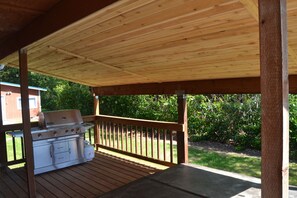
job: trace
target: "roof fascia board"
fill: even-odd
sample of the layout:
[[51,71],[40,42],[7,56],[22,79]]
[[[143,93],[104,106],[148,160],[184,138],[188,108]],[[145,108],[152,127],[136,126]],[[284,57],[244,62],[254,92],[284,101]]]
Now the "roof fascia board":
[[[94,94],[99,96],[106,95],[143,95],[166,94],[170,95],[175,94],[179,91],[184,91],[185,94],[260,94],[260,77],[249,77],[247,78],[218,79],[208,80],[180,81],[174,82],[154,83],[138,84],[120,85],[116,86],[94,87],[92,89]],[[297,93],[297,75],[289,75],[289,89],[290,93],[295,94]]]
[[[0,85],[4,85],[14,87],[20,87],[20,85],[19,84],[4,82],[0,82]],[[32,90],[48,91],[47,90],[47,89],[42,88],[38,87],[30,86],[28,88]]]

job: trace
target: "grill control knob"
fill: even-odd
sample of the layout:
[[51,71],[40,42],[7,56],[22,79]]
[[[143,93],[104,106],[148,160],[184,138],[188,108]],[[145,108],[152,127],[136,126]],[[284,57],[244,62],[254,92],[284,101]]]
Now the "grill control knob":
[[74,129],[71,129],[71,132],[74,132]]
[[39,139],[42,135],[40,132],[38,135]]
[[57,132],[55,131],[53,133],[55,137],[57,134]]
[[65,133],[68,133],[69,131],[70,130],[65,130]]

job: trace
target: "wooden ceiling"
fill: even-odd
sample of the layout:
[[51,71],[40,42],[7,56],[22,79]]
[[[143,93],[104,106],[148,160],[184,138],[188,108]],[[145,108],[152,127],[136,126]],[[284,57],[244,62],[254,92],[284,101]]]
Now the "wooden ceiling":
[[[95,87],[143,83],[156,83],[178,81],[214,79],[222,79],[248,77],[259,77],[259,40],[257,0],[210,0],[206,1],[188,0],[120,0],[70,25],[27,46],[28,54],[29,70],[52,76]],[[289,68],[289,74],[297,74],[297,0],[288,0]],[[0,62],[12,66],[18,66],[18,57],[16,52],[4,58]],[[48,2],[55,3],[54,0]]]

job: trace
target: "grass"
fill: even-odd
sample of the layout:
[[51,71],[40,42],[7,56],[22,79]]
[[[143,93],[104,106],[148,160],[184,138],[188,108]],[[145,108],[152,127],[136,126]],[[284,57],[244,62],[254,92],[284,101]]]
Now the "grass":
[[[12,137],[7,135],[6,134],[7,147],[8,161],[10,161],[14,160],[13,149],[13,144]],[[21,159],[22,157],[21,143],[21,139],[19,138],[15,138],[16,145],[15,143],[16,149],[16,159]]]
[[[198,148],[189,147],[189,163],[195,164],[199,165],[227,171],[241,174],[254,177],[261,178],[261,173],[260,169],[261,165],[261,160],[257,157],[251,157],[247,156],[245,157],[232,154],[225,154],[219,153],[212,151],[208,151],[197,149]],[[297,186],[297,163],[290,163],[289,177],[289,181],[290,185],[294,185]]]

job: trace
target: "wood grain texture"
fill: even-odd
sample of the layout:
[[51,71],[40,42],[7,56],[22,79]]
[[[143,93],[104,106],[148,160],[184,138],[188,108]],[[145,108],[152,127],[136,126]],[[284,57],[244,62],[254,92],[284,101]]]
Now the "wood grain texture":
[[262,114],[261,137],[262,145],[261,150],[262,154],[261,181],[261,189],[262,197],[267,197],[271,198],[276,197],[289,197],[288,192],[289,150],[289,118],[288,95],[289,91],[288,80],[288,50],[286,8],[286,0],[259,0],[259,5],[260,47],[261,79],[261,93],[262,99],[261,104]]
[[[250,78],[236,78],[228,79],[206,80],[187,81],[183,81],[160,83],[156,83],[136,84],[113,86],[99,87],[95,87],[91,90],[98,95],[135,95],[158,94],[170,94],[168,95],[176,94],[178,90],[183,90],[187,94],[260,94],[260,77],[252,77]],[[297,75],[289,75],[289,91],[292,95],[297,93]]]
[[[49,9],[47,12],[36,19],[16,33],[11,35],[1,43],[3,45],[7,47],[0,47],[0,57],[4,57],[36,41],[53,33],[58,30],[63,28],[80,19],[90,14],[115,2],[117,0],[95,1],[89,1],[87,4],[82,1],[73,1],[65,0],[61,1],[52,8],[54,9]],[[67,12],[64,11],[67,10]]]
[[[76,166],[69,167],[62,170],[54,171],[35,176],[37,189],[37,197],[47,197],[51,198],[58,197],[70,197],[85,198],[97,197],[105,193],[118,188],[126,184],[159,171],[153,167],[147,166],[100,152],[96,152],[95,159],[89,162]],[[27,179],[26,177],[25,168],[20,168],[16,169],[8,169],[4,172],[0,172],[0,196],[5,198],[16,197],[28,197],[26,185]]]
[[[28,46],[29,70],[95,87],[136,84],[213,79],[222,79],[256,77],[260,77],[259,48],[259,34],[257,6],[256,0],[213,0],[200,2],[196,0],[150,0],[146,1],[140,0],[120,0],[56,32],[33,43]],[[288,0],[289,61],[289,71],[290,75],[297,74],[297,30],[297,3],[293,0]],[[10,66],[18,66],[17,54],[13,54],[0,61]]]
[[178,105],[178,123],[183,125],[183,130],[181,131],[177,131],[177,145],[178,161],[179,165],[181,163],[188,163],[188,129],[187,108],[187,104],[186,95],[183,93],[178,93],[178,97],[177,101]]
[[25,151],[26,159],[27,181],[29,196],[33,198],[34,197],[36,197],[36,190],[34,174],[34,165],[33,146],[31,132],[30,114],[29,107],[28,75],[27,54],[27,53],[26,49],[20,49],[19,52],[19,57],[20,79],[20,89],[21,95],[22,117],[23,127],[22,127],[24,135]]
[[[258,23],[257,0],[211,0],[207,1],[187,0],[135,0],[103,1],[110,5],[98,10],[94,8],[90,8],[93,4],[98,6],[98,0],[86,6],[84,2],[80,8],[80,1],[73,3],[69,0],[62,2],[47,15],[47,21],[60,21],[52,27],[43,22],[43,27],[32,35],[24,34],[28,40],[37,40],[27,45],[28,50],[29,70],[43,74],[95,87],[136,84],[215,79],[222,79],[256,77],[260,77],[259,46],[259,30]],[[288,0],[289,64],[289,71],[291,75],[297,74],[297,4],[295,0]],[[18,66],[17,52],[3,58],[0,62],[14,67]],[[46,29],[58,30],[53,33],[44,37]],[[75,22],[64,28],[66,21],[71,21]],[[14,44],[3,45],[7,51]],[[61,12],[62,8],[69,8],[69,12]],[[77,21],[87,12],[91,14]],[[40,34],[40,40],[32,39]],[[79,8],[85,10],[83,13],[78,12]],[[77,17],[73,12],[81,13]],[[71,17],[67,18],[72,13]]]

